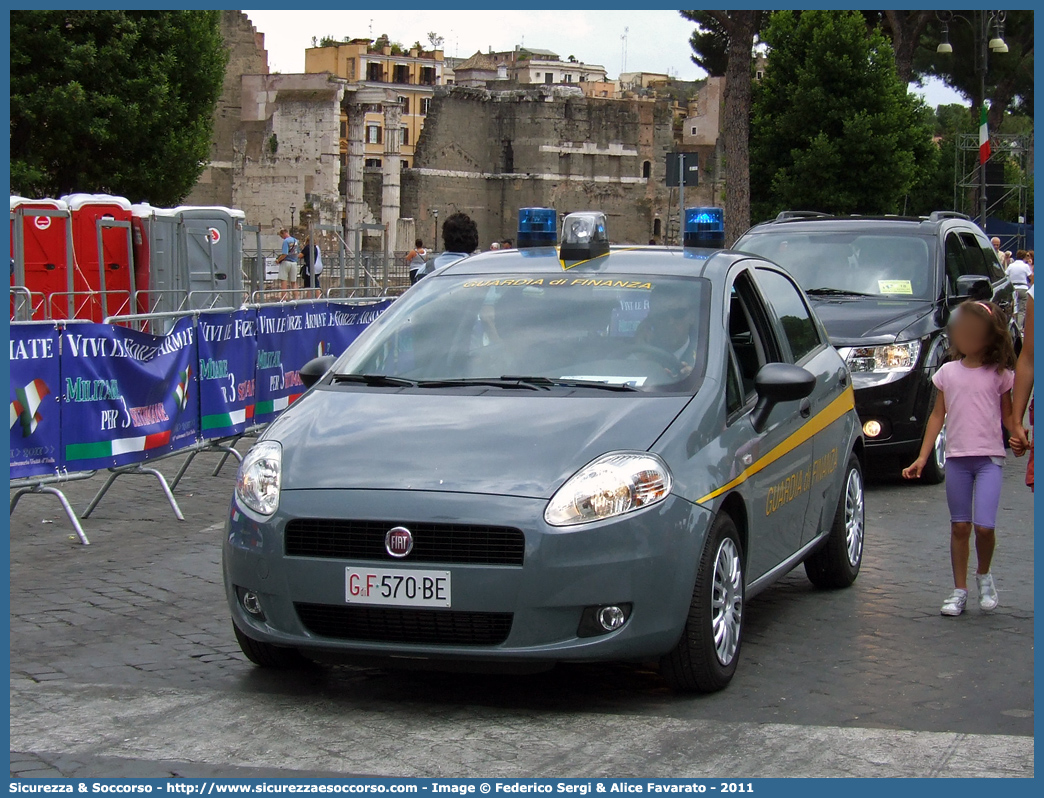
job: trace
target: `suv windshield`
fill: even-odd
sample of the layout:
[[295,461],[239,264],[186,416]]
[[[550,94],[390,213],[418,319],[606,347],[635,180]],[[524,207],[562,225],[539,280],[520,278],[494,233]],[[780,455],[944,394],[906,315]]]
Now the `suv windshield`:
[[557,387],[674,392],[692,390],[703,375],[706,361],[710,290],[705,279],[631,275],[576,275],[566,274],[516,274],[508,276],[446,275],[423,280],[369,327],[333,367],[335,378],[359,384],[388,386],[397,383],[435,391],[470,384],[549,391]]
[[813,294],[884,296],[890,298],[930,298],[935,290],[934,239],[920,236],[889,234],[870,234],[863,232],[776,232],[751,233],[737,244],[737,249],[759,255],[775,262],[787,269],[805,291]]

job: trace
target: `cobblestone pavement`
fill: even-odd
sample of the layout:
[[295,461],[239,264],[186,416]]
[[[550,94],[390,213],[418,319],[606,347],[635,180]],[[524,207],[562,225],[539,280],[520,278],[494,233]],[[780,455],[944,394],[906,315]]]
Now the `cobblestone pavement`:
[[[319,775],[548,776],[1033,775],[1033,558],[1032,495],[1020,483],[1025,460],[1007,463],[994,569],[1002,603],[991,616],[972,609],[959,619],[941,618],[937,608],[950,589],[945,488],[883,482],[867,489],[868,537],[862,573],[853,589],[817,592],[799,569],[748,604],[742,660],[734,682],[723,693],[697,698],[672,694],[651,668],[624,664],[572,665],[531,676],[467,676],[324,666],[286,675],[259,671],[246,662],[233,639],[221,584],[219,543],[235,471],[230,463],[216,479],[209,474],[217,456],[199,456],[175,493],[187,520],[178,522],[152,479],[123,476],[84,525],[93,545],[80,546],[53,498],[25,496],[11,518],[11,774],[18,776],[230,776]],[[102,480],[67,485],[74,506],[83,509]],[[174,474],[180,457],[159,466]]]

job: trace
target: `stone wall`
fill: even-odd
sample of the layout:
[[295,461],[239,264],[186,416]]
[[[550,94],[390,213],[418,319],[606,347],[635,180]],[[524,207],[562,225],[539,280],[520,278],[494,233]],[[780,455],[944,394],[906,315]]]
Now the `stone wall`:
[[214,110],[210,162],[201,175],[196,185],[185,200],[186,204],[233,206],[233,139],[240,123],[241,107],[241,76],[245,74],[268,74],[269,70],[263,34],[259,33],[242,11],[221,11],[220,31],[229,56],[222,91]]
[[[646,243],[654,234],[656,218],[661,220],[661,236],[670,211],[677,215],[664,184],[666,154],[674,148],[671,114],[667,103],[644,100],[616,100],[584,97],[577,87],[544,86],[499,92],[467,87],[438,87],[417,148],[414,168],[403,171],[401,216],[415,218],[420,229],[429,228],[432,210],[437,208],[441,220],[458,209],[470,214],[478,225],[483,249],[492,241],[515,236],[518,208],[528,206],[550,206],[562,213],[587,209],[605,211],[613,243]],[[709,201],[708,187],[686,191],[687,205]],[[649,162],[649,177],[644,177],[644,163]]]

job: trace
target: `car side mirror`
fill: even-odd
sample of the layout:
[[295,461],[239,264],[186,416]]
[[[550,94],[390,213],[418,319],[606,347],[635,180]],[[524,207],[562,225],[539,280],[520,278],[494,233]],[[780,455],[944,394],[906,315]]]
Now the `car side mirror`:
[[312,387],[333,365],[337,358],[332,355],[324,355],[313,359],[307,362],[299,371],[299,376],[303,384],[308,388]]
[[786,363],[768,363],[760,368],[755,377],[755,386],[758,397],[757,403],[751,413],[750,420],[756,432],[762,432],[775,405],[782,402],[795,401],[809,396],[815,388],[816,377],[806,369]]
[[992,285],[989,279],[980,275],[962,275],[957,278],[954,293],[949,299],[949,304],[958,304],[966,300],[983,301],[991,301],[994,294]]

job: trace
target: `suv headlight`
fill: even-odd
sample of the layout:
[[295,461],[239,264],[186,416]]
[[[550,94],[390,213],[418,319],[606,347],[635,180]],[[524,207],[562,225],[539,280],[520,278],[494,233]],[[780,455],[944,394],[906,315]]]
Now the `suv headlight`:
[[913,369],[917,364],[922,345],[922,340],[903,341],[880,346],[844,348],[841,352],[855,380],[872,384],[884,384],[898,379]]
[[278,509],[281,479],[281,445],[274,441],[263,441],[258,443],[248,451],[239,467],[235,492],[237,500],[246,508],[264,516],[271,516]]
[[603,455],[585,466],[564,483],[551,499],[544,513],[544,520],[551,526],[566,526],[607,519],[658,503],[668,496],[672,487],[672,476],[665,462],[656,454],[623,452]]

